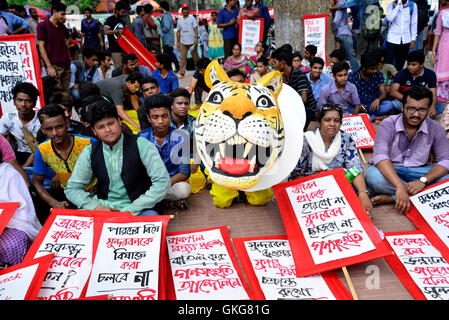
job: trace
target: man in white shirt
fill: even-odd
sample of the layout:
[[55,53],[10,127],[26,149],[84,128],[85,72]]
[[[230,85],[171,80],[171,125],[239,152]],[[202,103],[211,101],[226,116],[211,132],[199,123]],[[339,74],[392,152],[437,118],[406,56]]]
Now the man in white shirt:
[[416,3],[410,0],[395,0],[387,6],[387,14],[384,23],[386,23],[388,27],[386,49],[387,47],[387,55],[384,63],[393,64],[398,71],[403,69],[406,58],[410,49],[414,48],[417,35],[418,15],[418,9]]
[[187,53],[189,49],[193,46],[191,53],[195,66],[199,58],[197,46],[198,44],[198,25],[196,20],[193,16],[189,15],[190,12],[188,4],[184,3],[182,6],[182,12],[183,16],[178,19],[177,26],[177,31],[176,35],[177,39],[177,43],[180,56],[180,73],[178,77],[179,79],[183,78],[186,70],[187,58]]

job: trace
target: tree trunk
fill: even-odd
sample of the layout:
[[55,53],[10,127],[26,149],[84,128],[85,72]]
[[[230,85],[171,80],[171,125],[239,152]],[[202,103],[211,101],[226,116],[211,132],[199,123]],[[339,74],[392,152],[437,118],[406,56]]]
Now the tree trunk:
[[327,55],[335,49],[335,40],[332,28],[332,16],[331,11],[327,8],[329,1],[327,0],[273,0],[275,20],[275,35],[276,47],[280,47],[282,45],[287,43],[291,44],[294,50],[299,50],[302,54],[304,50],[304,32],[302,16],[312,14],[331,14],[328,19],[326,46]]

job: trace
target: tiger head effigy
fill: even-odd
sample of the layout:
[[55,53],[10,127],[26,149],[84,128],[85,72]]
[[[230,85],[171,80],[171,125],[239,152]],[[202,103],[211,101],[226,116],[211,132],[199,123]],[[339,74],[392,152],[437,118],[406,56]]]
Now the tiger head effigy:
[[235,82],[231,81],[217,61],[213,61],[208,66],[204,76],[206,84],[211,90],[199,111],[195,126],[195,136],[197,148],[201,159],[209,171],[212,181],[224,187],[237,190],[245,190],[254,187],[264,174],[273,167],[283,152],[285,136],[283,123],[278,105],[277,97],[282,88],[282,75],[277,71],[267,74],[256,83],[252,84]]

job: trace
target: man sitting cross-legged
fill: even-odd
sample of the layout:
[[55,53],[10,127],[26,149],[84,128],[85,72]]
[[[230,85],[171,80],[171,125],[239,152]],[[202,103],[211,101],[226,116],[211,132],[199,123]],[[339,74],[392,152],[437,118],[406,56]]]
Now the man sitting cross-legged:
[[[432,103],[433,95],[429,89],[419,86],[411,88],[404,93],[402,101],[403,105],[401,114],[391,116],[382,121],[377,131],[374,146],[374,154],[370,164],[376,165],[369,168],[365,174],[367,185],[376,195],[372,200],[373,204],[395,203],[397,209],[407,213],[410,207],[410,201],[409,196],[417,194],[428,185],[449,178],[448,172],[449,168],[449,144],[444,129],[436,122],[428,117]],[[428,163],[431,152],[435,159],[434,163]]]
[[[154,208],[165,196],[170,186],[170,178],[163,162],[155,146],[147,140],[129,133],[121,132],[120,119],[115,105],[103,99],[91,103],[87,112],[87,119],[99,141],[86,147],[81,154],[65,190],[66,198],[81,209],[104,211],[115,211],[130,212],[134,215],[158,215]],[[85,187],[89,184],[93,177],[97,177],[97,193],[93,198],[85,191]]]

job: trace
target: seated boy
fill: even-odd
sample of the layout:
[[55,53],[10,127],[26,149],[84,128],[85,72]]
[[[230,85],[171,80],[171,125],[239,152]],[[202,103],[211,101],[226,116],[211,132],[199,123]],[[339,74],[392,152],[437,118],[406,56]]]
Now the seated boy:
[[[158,214],[153,208],[164,198],[170,187],[170,178],[163,162],[155,146],[147,140],[129,133],[122,132],[120,118],[114,105],[104,99],[99,99],[88,106],[87,119],[99,141],[85,147],[79,158],[71,177],[64,191],[67,199],[81,209],[104,211],[115,211],[130,212],[134,215],[154,215]],[[92,198],[85,190],[93,178],[97,177],[97,194]]]
[[188,136],[182,130],[178,130],[170,126],[172,99],[168,96],[160,94],[156,94],[147,99],[145,103],[145,107],[147,111],[147,116],[152,126],[138,134],[138,135],[147,139],[155,145],[169,173],[171,182],[171,187],[164,199],[170,202],[178,209],[186,209],[185,199],[190,195],[191,191],[190,185],[187,181],[190,175],[190,149]]

